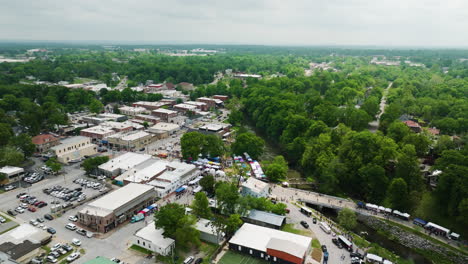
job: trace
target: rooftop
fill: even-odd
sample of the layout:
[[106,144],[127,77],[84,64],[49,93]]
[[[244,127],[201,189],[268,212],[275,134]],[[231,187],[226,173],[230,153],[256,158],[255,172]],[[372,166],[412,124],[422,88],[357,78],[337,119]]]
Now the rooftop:
[[97,126],[91,127],[84,129],[80,130],[86,133],[100,134],[103,135],[112,134],[116,132],[110,127],[102,126],[103,125],[99,125]]
[[201,218],[196,222],[195,227],[195,228],[201,232],[210,234],[215,235],[217,235],[215,228],[210,224],[213,223],[209,220],[202,218]]
[[18,173],[24,172],[24,169],[20,167],[9,166],[5,166],[0,168],[0,173],[3,173],[8,175],[8,176],[13,174]]
[[144,227],[138,231],[135,235],[136,236],[141,238],[161,247],[162,248],[166,248],[170,246],[176,242],[173,239],[164,237],[163,235],[164,231],[163,229],[155,229],[154,223],[150,222],[146,227]]
[[234,244],[243,246],[265,252],[269,248],[285,252],[300,258],[303,258],[311,244],[312,238],[294,234],[278,230],[245,223],[234,235],[229,242]]
[[49,142],[51,142],[59,140],[60,139],[50,134],[40,134],[42,135],[38,135],[32,138],[32,143],[36,145],[40,145]]
[[212,131],[219,131],[229,126],[228,124],[209,123],[205,125],[200,127],[200,129]]
[[[106,215],[114,211],[123,205],[128,203],[142,195],[155,189],[151,186],[140,184],[134,183],[130,183],[114,191],[88,204],[82,211],[90,210],[91,211],[95,208],[102,212]],[[102,215],[99,212],[98,215]]]
[[175,111],[163,108],[161,108],[151,111],[154,113],[160,113],[171,114],[175,114],[178,112],[176,111]]
[[123,106],[118,109],[122,111],[127,111],[142,112],[146,111],[146,109],[142,107],[135,107],[127,106]]
[[127,170],[132,168],[146,161],[147,160],[151,159],[151,155],[135,153],[133,152],[127,152],[105,163],[100,165],[99,168],[100,169],[108,171],[112,171],[118,169]]
[[196,106],[194,105],[182,103],[181,104],[177,104],[173,106],[175,107],[191,110],[196,110]]
[[249,214],[247,218],[266,223],[280,227],[284,223],[285,217],[280,215],[275,214],[263,211],[255,210],[250,210]]
[[69,144],[71,145],[79,143],[83,143],[83,142],[91,140],[87,137],[83,136],[75,136],[73,137],[67,138],[63,140],[61,140],[61,144],[57,146],[52,147],[51,149],[53,150],[57,149],[61,149],[63,146],[60,145],[65,145]]
[[179,129],[179,125],[172,123],[160,122],[150,128],[152,130],[153,130],[172,131],[173,130]]
[[106,137],[109,138],[119,138],[120,140],[127,141],[132,141],[137,140],[144,137],[151,135],[151,134],[148,133],[143,131],[131,131],[133,132],[123,133],[119,133]]
[[269,187],[268,183],[258,180],[253,177],[249,177],[243,184],[242,182],[242,187],[244,187],[248,188],[253,191],[261,193],[264,189]]

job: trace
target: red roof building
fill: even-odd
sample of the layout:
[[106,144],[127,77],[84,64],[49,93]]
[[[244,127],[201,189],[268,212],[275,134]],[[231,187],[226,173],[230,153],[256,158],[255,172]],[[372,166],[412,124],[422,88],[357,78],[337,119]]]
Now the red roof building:
[[421,132],[421,126],[417,122],[410,120],[404,121],[404,123],[412,130],[417,133]]
[[36,147],[36,151],[41,153],[47,151],[52,147],[57,145],[60,144],[59,138],[54,136],[50,134],[42,134],[36,136],[32,138],[32,142]]
[[440,130],[435,128],[428,128],[428,130],[427,128],[428,132],[434,136],[438,136],[440,134]]

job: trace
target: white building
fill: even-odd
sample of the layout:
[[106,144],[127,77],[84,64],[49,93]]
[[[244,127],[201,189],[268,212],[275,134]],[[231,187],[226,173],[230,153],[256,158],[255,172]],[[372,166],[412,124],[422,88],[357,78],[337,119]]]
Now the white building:
[[200,218],[195,225],[195,229],[197,229],[200,233],[200,240],[211,243],[220,245],[219,244],[224,240],[224,233],[220,232],[218,233],[212,224],[212,222],[206,219],[202,218]]
[[241,194],[245,196],[250,195],[250,196],[259,197],[268,197],[269,195],[270,188],[268,184],[262,181],[258,180],[253,177],[249,177],[243,184],[242,182],[242,187]]
[[5,167],[0,168],[0,174],[5,174],[7,177],[9,182],[14,182],[19,180],[20,178],[24,173],[24,169],[19,167],[7,166],[3,166]]
[[124,154],[114,158],[103,164],[98,167],[103,174],[109,176],[116,176],[121,174],[150,159],[151,159],[151,155],[134,153],[135,152],[128,152]]
[[134,116],[140,114],[146,113],[149,111],[145,109],[147,108],[139,107],[133,107],[127,106],[123,106],[119,108],[120,113],[126,115],[130,116]]
[[[164,197],[173,192],[178,188],[186,184],[200,175],[200,172],[195,165],[191,164],[183,163],[178,161],[174,161],[170,162],[163,160],[154,160],[158,163],[161,163],[161,165],[151,165],[154,166],[162,166],[163,163],[166,167],[164,170],[160,171],[159,175],[155,175],[151,181],[146,184],[154,186],[160,198]],[[130,172],[125,180],[131,181],[134,176]],[[150,178],[151,178],[151,175],[145,175]]]
[[180,129],[180,126],[176,124],[172,123],[170,123],[160,122],[153,126],[148,129],[149,132],[152,133],[158,134],[162,133],[166,133],[170,135],[175,133],[176,132]]
[[55,146],[50,149],[56,154],[58,162],[67,164],[67,163],[80,160],[86,156],[91,156],[97,153],[97,145],[91,143],[91,139],[87,137],[81,136],[75,136],[62,140],[60,145]]
[[160,229],[155,229],[154,223],[150,222],[146,227],[144,227],[136,232],[133,239],[133,244],[134,244],[149,250],[164,256],[170,255],[172,251],[175,247],[175,242],[172,238],[167,238],[163,236],[164,230]]

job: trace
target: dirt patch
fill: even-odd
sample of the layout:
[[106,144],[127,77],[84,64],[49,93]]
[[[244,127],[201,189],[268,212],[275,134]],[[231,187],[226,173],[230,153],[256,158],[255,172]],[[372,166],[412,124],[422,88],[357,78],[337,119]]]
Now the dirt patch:
[[320,248],[314,248],[311,255],[313,259],[320,263],[321,261],[323,252],[322,251]]

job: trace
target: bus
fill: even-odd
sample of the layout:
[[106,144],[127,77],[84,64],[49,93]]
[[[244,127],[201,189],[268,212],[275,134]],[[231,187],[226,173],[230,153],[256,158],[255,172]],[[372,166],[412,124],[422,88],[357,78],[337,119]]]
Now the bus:
[[303,207],[301,207],[300,210],[300,212],[308,216],[309,217],[312,215],[312,211],[307,208]]
[[331,233],[331,229],[328,225],[328,224],[324,222],[320,222],[319,225],[322,230],[326,233],[329,234]]
[[339,243],[340,242],[343,246],[345,248],[349,251],[352,251],[353,249],[352,243],[347,239],[343,236],[342,235],[338,236]]

